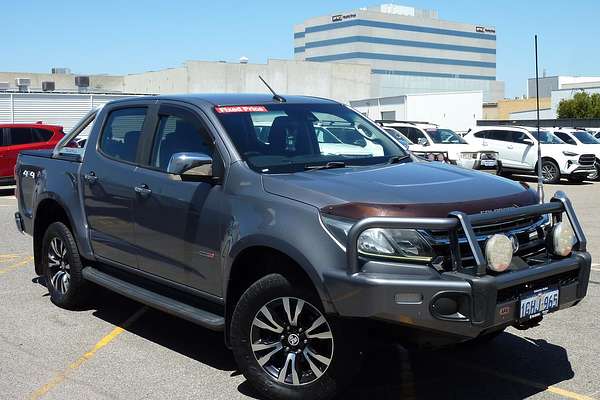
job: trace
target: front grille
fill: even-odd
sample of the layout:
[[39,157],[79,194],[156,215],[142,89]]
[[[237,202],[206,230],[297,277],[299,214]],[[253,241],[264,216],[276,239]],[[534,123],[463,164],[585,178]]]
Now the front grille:
[[496,158],[496,157],[495,153],[481,153],[480,155],[480,159],[483,160],[495,160]]
[[593,154],[584,154],[579,157],[579,164],[583,166],[593,166],[595,162],[595,155]]
[[[542,227],[547,220],[545,216],[530,216],[497,223],[477,226],[473,227],[477,240],[478,244],[484,253],[486,240],[495,233],[515,236],[519,243],[519,248],[514,255],[524,258],[545,253],[545,233]],[[443,266],[445,270],[450,270],[452,266],[450,250],[450,240],[447,231],[430,231],[425,233],[431,242],[432,247],[436,255],[444,258]],[[461,227],[458,232],[460,255],[463,268],[475,267],[474,257]],[[534,260],[530,261],[534,264],[538,262]]]

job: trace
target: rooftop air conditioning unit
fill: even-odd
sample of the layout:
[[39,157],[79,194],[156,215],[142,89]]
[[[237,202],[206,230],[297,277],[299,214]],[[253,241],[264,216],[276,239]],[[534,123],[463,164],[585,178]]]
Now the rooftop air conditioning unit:
[[16,78],[16,82],[17,86],[30,86],[31,84],[31,79],[29,78]]
[[20,92],[27,92],[29,91],[29,87],[31,84],[31,79],[27,78],[16,78],[16,84]]
[[90,77],[88,76],[76,76],[75,79],[75,85],[81,88],[85,88],[89,87],[90,83]]
[[42,90],[45,92],[50,91],[54,91],[55,89],[55,82],[53,81],[42,81]]

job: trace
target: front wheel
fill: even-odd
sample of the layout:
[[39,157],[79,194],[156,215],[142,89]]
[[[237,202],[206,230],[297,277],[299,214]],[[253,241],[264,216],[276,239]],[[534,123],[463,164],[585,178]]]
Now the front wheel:
[[591,173],[587,176],[587,179],[591,181],[596,181],[600,180],[600,161],[597,161],[595,165],[595,171]]
[[355,349],[348,345],[347,335],[343,336],[336,321],[323,313],[319,300],[311,291],[293,284],[280,274],[271,274],[260,279],[247,289],[240,299],[234,311],[231,322],[231,343],[234,356],[241,371],[249,382],[263,395],[271,399],[328,399],[334,396],[352,376],[358,363],[352,356]]
[[84,299],[87,292],[86,288],[87,284],[82,275],[82,265],[78,250],[74,239],[68,227],[60,222],[53,222],[47,229],[44,235],[42,245],[42,265],[47,288],[49,290],[51,301],[59,307],[69,309],[75,309],[79,307],[84,303]]
[[542,174],[543,182],[547,184],[554,184],[559,182],[561,177],[560,170],[558,166],[554,161],[548,160],[542,160]]

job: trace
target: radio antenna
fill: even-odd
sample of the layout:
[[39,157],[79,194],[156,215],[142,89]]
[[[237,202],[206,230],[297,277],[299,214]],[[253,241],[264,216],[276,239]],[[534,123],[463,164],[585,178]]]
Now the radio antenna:
[[538,44],[537,33],[535,36],[535,60],[536,82],[536,100],[537,122],[537,139],[538,145],[537,149],[538,179],[538,195],[540,199],[540,203],[544,203],[544,189],[543,185],[542,164],[541,147],[540,124],[539,85],[538,62]]
[[259,74],[259,78],[263,83],[269,90],[273,95],[273,100],[283,103],[287,100],[283,97],[277,94],[265,80]]

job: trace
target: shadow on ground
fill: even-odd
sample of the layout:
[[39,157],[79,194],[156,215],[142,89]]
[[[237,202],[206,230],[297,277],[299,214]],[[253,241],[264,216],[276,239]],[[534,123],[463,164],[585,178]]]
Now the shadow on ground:
[[[542,391],[547,387],[572,378],[574,374],[565,349],[542,340],[525,339],[508,333],[504,333],[487,344],[457,346],[441,350],[408,352],[399,346],[387,346],[373,351],[364,357],[362,369],[352,385],[338,399],[483,399],[523,399]],[[224,345],[222,334],[207,330],[183,320],[149,308],[141,318],[126,329],[130,332],[211,367],[224,371],[230,371],[232,376],[238,374],[232,354]],[[99,288],[97,294],[90,305],[96,317],[116,325],[120,325],[143,306],[138,303]],[[237,387],[240,393],[254,398],[261,399],[248,382],[244,382]]]

